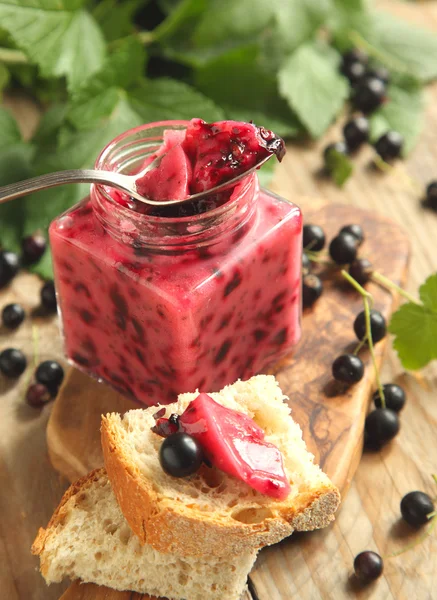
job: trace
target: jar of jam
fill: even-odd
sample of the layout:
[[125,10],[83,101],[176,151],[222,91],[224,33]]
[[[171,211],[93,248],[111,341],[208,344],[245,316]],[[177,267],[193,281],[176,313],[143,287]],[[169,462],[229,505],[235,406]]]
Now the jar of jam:
[[[245,380],[288,353],[301,337],[301,291],[302,215],[297,206],[259,187],[256,172],[244,178],[231,190],[216,196],[206,193],[196,204],[149,210],[102,185],[92,185],[90,196],[56,219],[49,227],[55,278],[66,355],[73,365],[147,405],[175,402],[178,392],[215,391],[240,378]],[[188,122],[168,121],[145,125],[122,134],[107,146],[97,160],[96,168],[129,173],[137,172],[162,144],[165,131],[184,131]]]

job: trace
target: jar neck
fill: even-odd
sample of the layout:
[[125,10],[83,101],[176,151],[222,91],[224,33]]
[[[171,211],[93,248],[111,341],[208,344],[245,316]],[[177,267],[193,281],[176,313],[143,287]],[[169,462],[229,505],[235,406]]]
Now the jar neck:
[[[255,215],[259,191],[258,177],[254,172],[239,182],[228,194],[229,198],[217,207],[192,216],[182,217],[154,216],[134,210],[117,201],[117,192],[101,185],[91,185],[91,200],[95,216],[102,227],[113,239],[124,246],[131,247],[139,254],[143,253],[172,254],[206,247],[225,242],[229,245],[229,236],[237,240],[250,228]],[[170,122],[160,124],[152,124],[127,132],[109,144],[97,161],[96,168],[127,173],[135,173],[147,157],[153,154],[162,142],[164,130],[175,129],[183,129],[184,122]],[[215,198],[205,193],[205,202],[210,203]]]

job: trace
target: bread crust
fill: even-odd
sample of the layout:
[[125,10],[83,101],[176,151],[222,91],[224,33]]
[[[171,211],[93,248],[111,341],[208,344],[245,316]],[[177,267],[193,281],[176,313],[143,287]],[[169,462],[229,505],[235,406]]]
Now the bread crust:
[[[67,516],[69,509],[66,505],[74,497],[80,492],[84,491],[105,474],[105,468],[100,468],[92,471],[72,484],[65,492],[58,506],[54,512],[46,528],[40,528],[35,540],[32,545],[31,550],[33,555],[39,556],[43,553],[46,541],[56,527],[62,523],[63,519]],[[40,571],[45,576],[47,573],[48,565],[46,565],[42,556],[41,559]]]
[[219,516],[199,510],[194,507],[177,506],[171,500],[163,498],[153,489],[153,483],[144,479],[135,465],[129,462],[120,450],[123,445],[111,415],[102,416],[101,437],[105,466],[118,503],[133,532],[137,535],[142,544],[148,543],[157,550],[164,553],[173,553],[185,556],[202,556],[207,548],[209,554],[219,557],[229,554],[235,555],[276,543],[292,534],[294,530],[303,531],[326,527],[334,518],[334,514],[340,502],[340,495],[336,487],[332,484],[321,485],[305,494],[300,494],[293,505],[281,505],[272,517],[266,517],[261,522],[252,524],[242,522],[229,518],[225,520]]

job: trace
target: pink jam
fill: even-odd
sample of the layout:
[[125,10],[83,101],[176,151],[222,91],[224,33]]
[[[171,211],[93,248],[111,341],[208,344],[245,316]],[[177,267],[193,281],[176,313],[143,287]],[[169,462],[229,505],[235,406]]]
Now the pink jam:
[[250,418],[244,414],[227,408],[217,403],[208,395],[204,393],[191,402],[178,421],[179,429],[191,435],[198,440],[211,463],[219,469],[243,481],[259,492],[277,499],[282,500],[288,496],[291,490],[289,482],[285,474],[281,452],[274,444],[265,441],[264,431]]
[[[227,198],[223,204],[205,196],[206,211],[201,214],[158,217],[141,214],[116,202],[97,186],[92,188],[91,196],[54,221],[50,229],[56,282],[67,356],[74,365],[147,405],[174,402],[178,393],[198,390],[216,391],[239,378],[246,379],[290,352],[300,337],[301,255],[302,216],[297,206],[259,188],[254,174],[243,181]],[[128,132],[114,142],[114,156],[125,149],[132,133]],[[134,130],[148,136],[151,127],[163,133],[173,121]]]

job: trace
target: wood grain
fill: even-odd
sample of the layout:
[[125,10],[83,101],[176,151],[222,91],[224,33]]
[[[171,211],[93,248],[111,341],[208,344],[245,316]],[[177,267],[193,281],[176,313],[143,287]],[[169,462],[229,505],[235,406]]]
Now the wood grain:
[[[389,349],[383,368],[383,380],[403,384],[409,397],[402,415],[402,431],[394,442],[380,453],[363,456],[335,524],[324,531],[292,536],[288,541],[262,552],[253,576],[261,600],[351,600],[435,600],[437,587],[437,536],[432,536],[413,550],[395,559],[386,559],[383,577],[368,588],[356,588],[350,579],[354,555],[365,549],[375,550],[385,555],[401,548],[415,539],[416,533],[399,523],[399,503],[403,494],[417,488],[434,495],[436,489],[429,475],[437,470],[437,362],[418,374],[404,373],[394,352]],[[25,406],[23,399],[26,383],[23,376],[16,386],[0,378],[0,597],[10,600],[58,600],[66,585],[46,586],[37,569],[38,560],[30,555],[29,548],[39,526],[47,522],[68,483],[61,480],[49,464],[45,442],[45,429],[51,406],[37,412]],[[417,194],[405,180],[406,173],[424,185],[437,176],[437,85],[429,87],[425,127],[417,147],[407,161],[399,163],[391,174],[378,175],[367,168],[372,151],[366,148],[355,160],[355,174],[342,190],[316,175],[320,167],[322,149],[328,142],[339,139],[341,123],[329,131],[322,141],[307,145],[292,145],[277,172],[273,187],[274,191],[299,203],[305,211],[312,206],[311,197],[323,197],[329,201],[367,208],[394,219],[408,230],[413,248],[408,290],[416,295],[418,285],[431,273],[437,271],[437,254],[434,247],[437,234],[437,214],[422,209]],[[437,1],[408,2],[378,2],[407,20],[437,31]],[[21,274],[9,289],[0,293],[0,307],[13,300],[23,301],[29,310],[37,307],[39,283],[36,277]],[[54,321],[38,318],[42,358],[62,357]],[[31,330],[25,323],[15,334],[0,331],[0,349],[13,344],[32,355]],[[23,113],[23,130],[30,109],[33,128],[33,106],[28,104]]]

